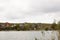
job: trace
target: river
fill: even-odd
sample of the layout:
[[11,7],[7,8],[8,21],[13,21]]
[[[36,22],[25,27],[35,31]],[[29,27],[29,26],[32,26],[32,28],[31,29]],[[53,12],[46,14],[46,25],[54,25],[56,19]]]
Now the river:
[[35,40],[35,38],[38,40],[58,40],[58,36],[59,32],[57,31],[0,31],[0,40]]

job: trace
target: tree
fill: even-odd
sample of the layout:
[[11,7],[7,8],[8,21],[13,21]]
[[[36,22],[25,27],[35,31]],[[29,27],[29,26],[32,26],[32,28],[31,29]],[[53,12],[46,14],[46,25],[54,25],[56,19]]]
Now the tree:
[[57,25],[57,29],[60,30],[60,20]]
[[15,28],[14,26],[14,30],[15,30],[19,31],[20,29],[20,25],[19,24],[16,24]]
[[57,26],[55,19],[53,23],[51,26],[52,29],[55,30],[56,30],[56,26]]
[[30,30],[31,26],[31,24],[29,23],[25,23],[24,26],[24,30]]
[[6,27],[3,29],[8,31],[13,29],[12,28],[11,26],[10,26]]

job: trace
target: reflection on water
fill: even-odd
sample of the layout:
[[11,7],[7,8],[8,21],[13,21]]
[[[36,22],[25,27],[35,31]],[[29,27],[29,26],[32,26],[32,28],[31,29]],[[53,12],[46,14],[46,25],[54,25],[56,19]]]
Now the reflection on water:
[[0,34],[0,40],[58,40],[58,32],[56,31],[1,31]]

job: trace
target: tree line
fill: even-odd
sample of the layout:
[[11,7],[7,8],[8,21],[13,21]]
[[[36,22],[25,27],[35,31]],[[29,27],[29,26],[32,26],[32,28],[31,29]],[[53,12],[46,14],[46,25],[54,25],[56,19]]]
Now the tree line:
[[55,20],[51,25],[51,27],[43,28],[45,27],[39,28],[38,29],[38,25],[35,24],[36,25],[32,26],[34,24],[29,23],[26,23],[22,26],[19,25],[21,24],[15,24],[15,26],[11,27],[12,26],[5,27],[7,26],[1,27],[1,24],[0,26],[0,31],[13,31],[11,30],[16,31],[20,31],[21,30],[25,31],[28,30],[26,31],[33,30],[43,30],[41,29],[46,30],[60,30],[60,21],[56,24]]

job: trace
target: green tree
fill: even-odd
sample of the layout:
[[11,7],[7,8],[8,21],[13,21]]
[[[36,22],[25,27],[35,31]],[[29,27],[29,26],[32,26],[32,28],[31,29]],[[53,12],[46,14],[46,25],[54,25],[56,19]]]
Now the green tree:
[[24,26],[24,30],[30,30],[31,24],[29,23],[25,23]]
[[57,29],[60,30],[60,20],[57,25]]
[[14,26],[14,30],[15,30],[19,31],[20,29],[20,25],[19,24],[16,24],[15,28]]
[[52,30],[56,30],[57,28],[56,29],[57,25],[55,19],[53,23],[51,26]]
[[2,30],[8,30],[6,31],[12,30],[12,27],[10,26],[6,27]]

